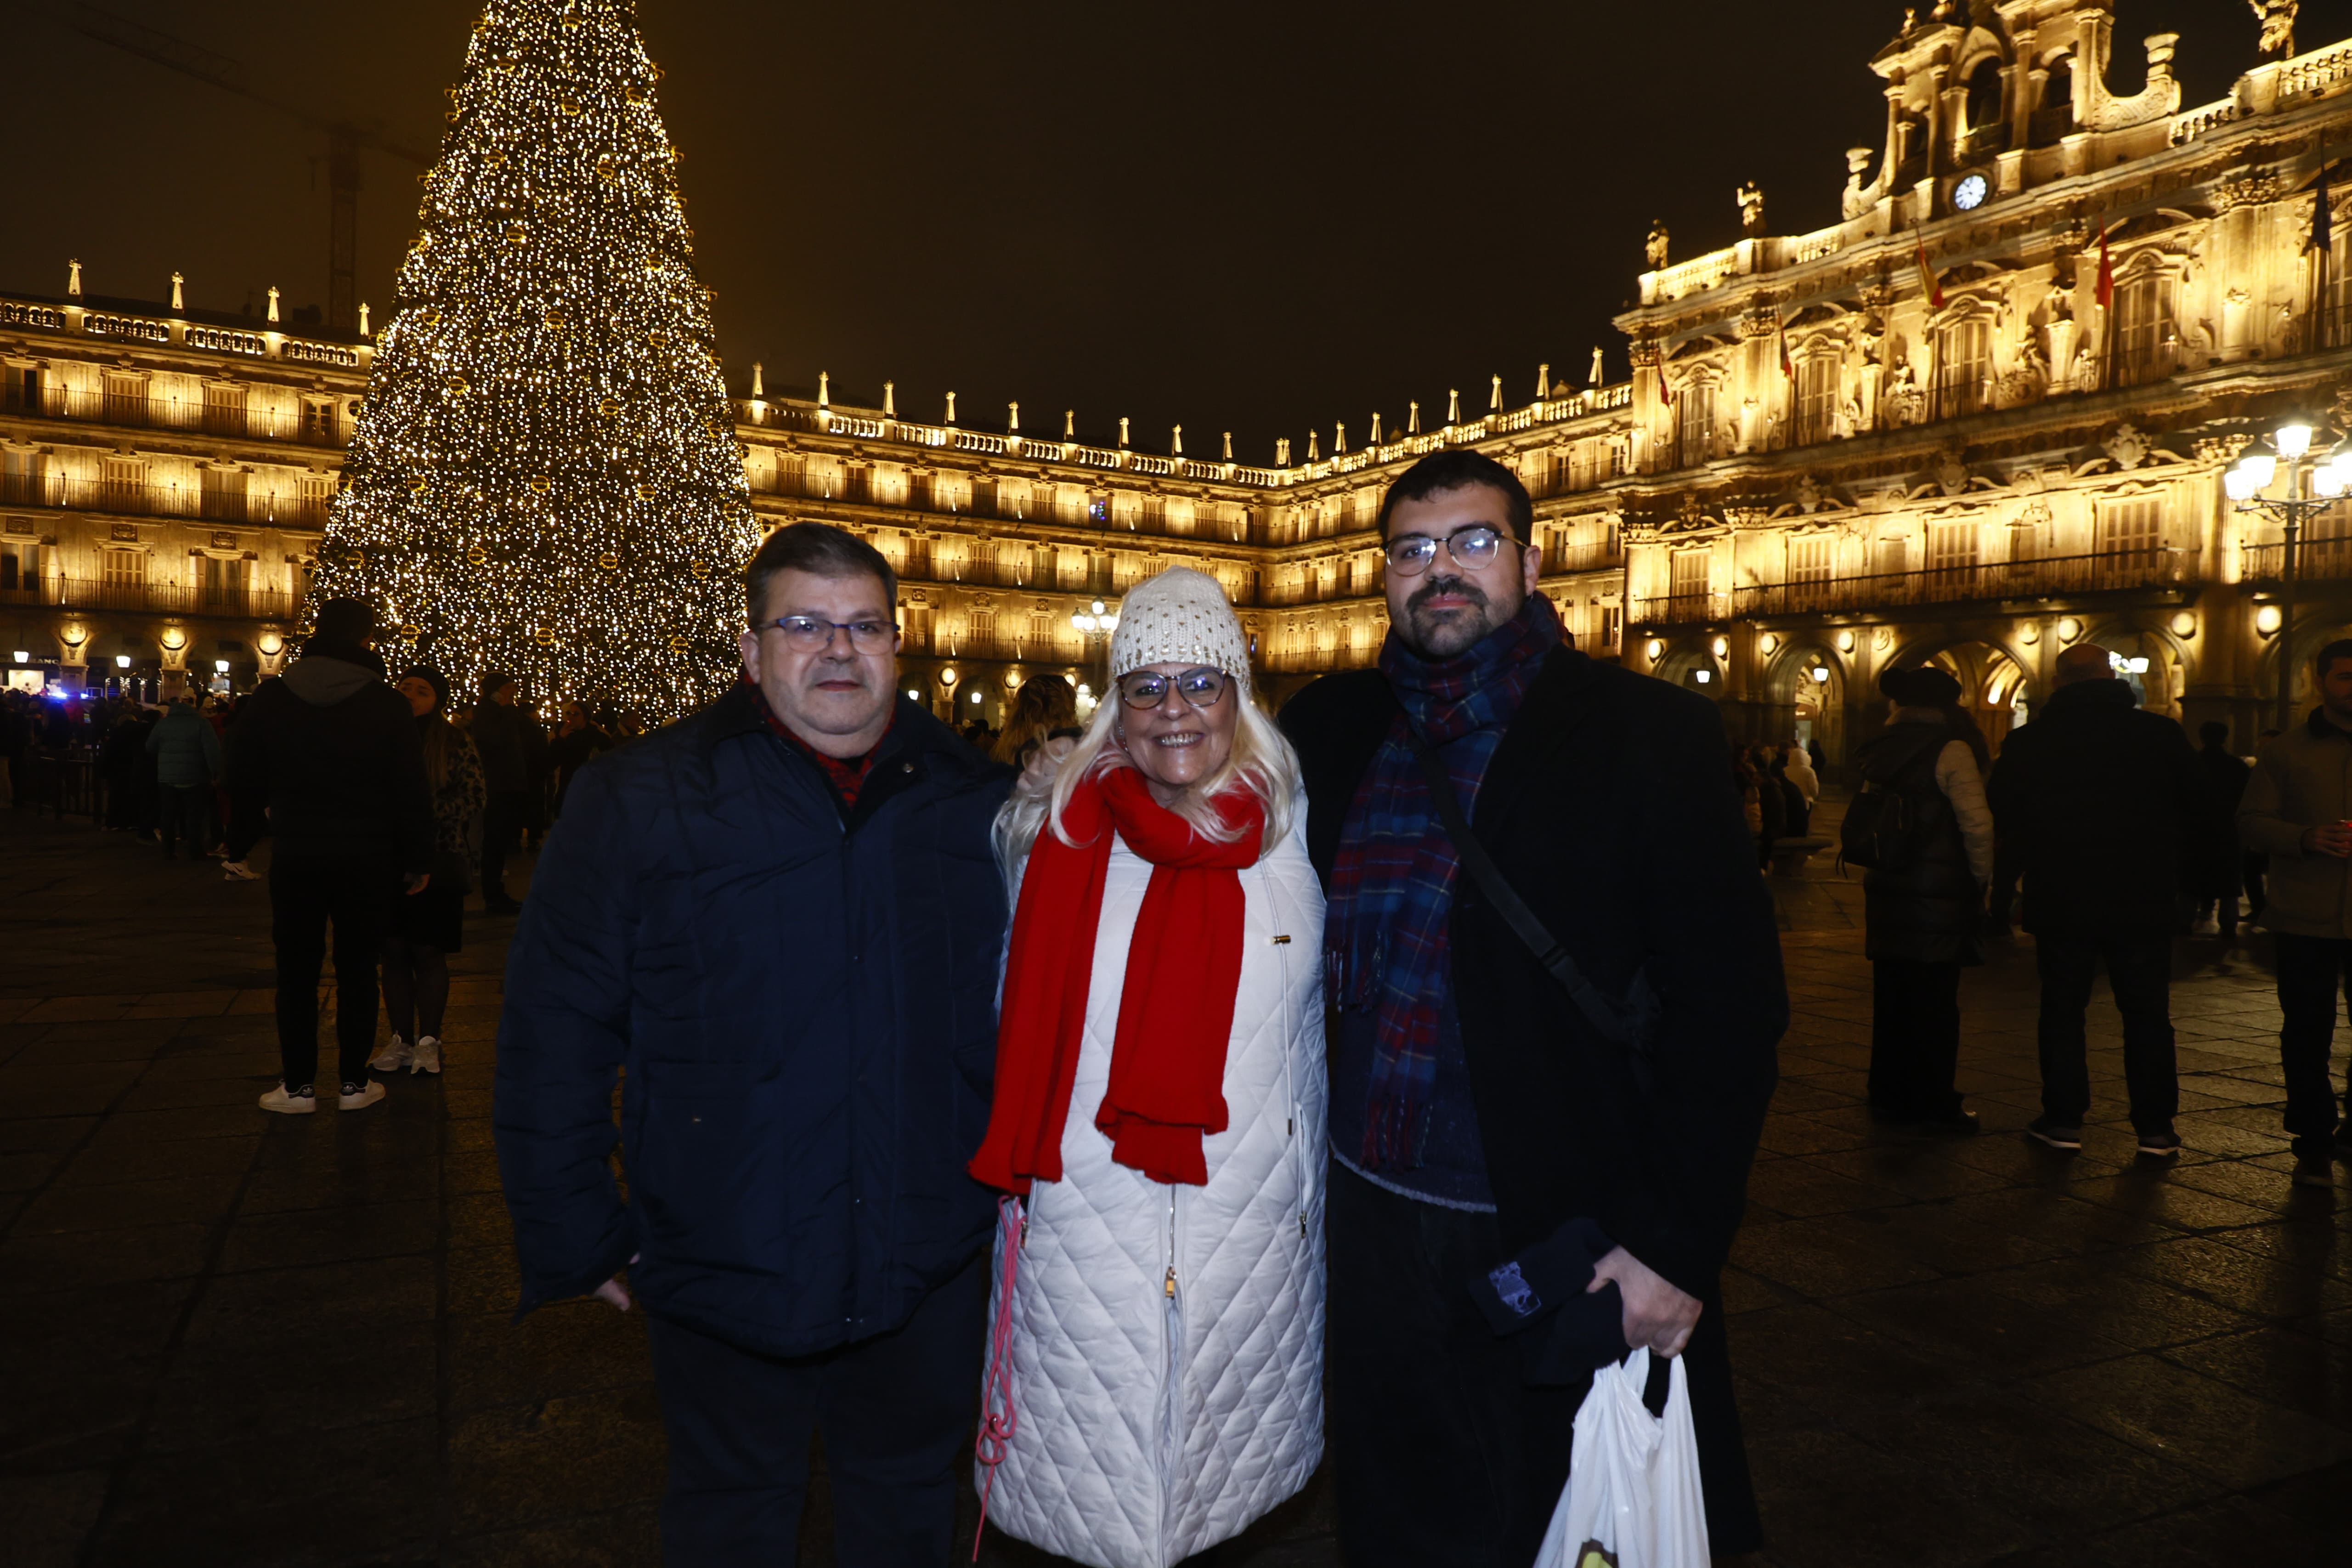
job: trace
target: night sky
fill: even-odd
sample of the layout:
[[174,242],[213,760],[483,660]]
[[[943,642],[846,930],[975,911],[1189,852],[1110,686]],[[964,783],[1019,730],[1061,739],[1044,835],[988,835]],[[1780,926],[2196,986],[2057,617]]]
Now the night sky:
[[[1174,423],[1201,457],[1230,428],[1244,461],[1270,461],[1275,437],[1402,421],[1410,397],[1441,418],[1449,386],[1477,414],[1496,372],[1514,406],[1532,395],[1538,361],[1580,384],[1593,345],[1606,345],[1610,380],[1627,373],[1609,317],[1630,300],[1650,218],[1666,220],[1680,260],[1738,238],[1737,184],[1759,182],[1772,233],[1801,233],[1835,221],[1846,146],[1881,144],[1885,105],[1866,59],[1895,33],[1904,7],[1879,0],[1444,5],[1265,4],[803,4],[779,0],[639,0],[639,20],[654,57],[733,390],[763,361],[770,392],[811,388],[824,369],[839,400],[870,402],[894,378],[902,415],[936,420],[951,388],[964,425],[999,429],[1013,398],[1031,433],[1058,433],[1064,407],[1097,440],[1131,415],[1138,448],[1163,451]],[[257,310],[273,283],[290,307],[325,302],[327,211],[323,138],[285,117],[79,36],[43,0],[16,0],[8,116],[16,176],[0,234],[0,287],[56,296],[76,255],[90,293],[162,300],[177,268],[194,308]],[[468,0],[108,0],[108,9],[235,58],[287,93],[432,149],[478,4]],[[2245,0],[2118,0],[2114,90],[2137,89],[2145,34],[2178,30],[2186,105],[2217,99],[2259,57]],[[359,290],[383,321],[395,264],[415,232],[414,167],[365,154]],[[2305,0],[2297,47],[2352,36],[2352,0]]]

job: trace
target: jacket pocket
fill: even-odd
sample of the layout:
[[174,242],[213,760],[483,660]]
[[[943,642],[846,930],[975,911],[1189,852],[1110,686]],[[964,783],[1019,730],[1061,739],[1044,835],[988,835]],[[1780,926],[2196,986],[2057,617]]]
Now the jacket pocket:
[[647,1253],[671,1265],[739,1271],[774,1272],[784,1263],[783,1150],[777,1113],[782,1069],[770,1064],[648,1061],[645,1064],[643,1112],[630,1183]]

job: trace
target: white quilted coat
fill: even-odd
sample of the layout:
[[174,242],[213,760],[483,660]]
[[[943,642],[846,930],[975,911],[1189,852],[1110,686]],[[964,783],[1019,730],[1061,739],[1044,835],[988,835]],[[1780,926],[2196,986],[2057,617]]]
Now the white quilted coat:
[[[1017,1425],[989,1497],[989,1518],[1011,1535],[1097,1568],[1165,1568],[1235,1534],[1305,1486],[1321,1458],[1326,1089],[1320,969],[1323,897],[1297,831],[1240,877],[1247,899],[1244,963],[1223,1079],[1229,1129],[1205,1138],[1206,1185],[1167,1186],[1117,1163],[1094,1116],[1105,1091],[1131,933],[1152,867],[1115,841],[1095,951],[1085,1034],[1062,1143],[1064,1180],[1034,1184],[1017,1268],[1007,1365]],[[999,1236],[991,1324],[1003,1300],[1005,1237]]]

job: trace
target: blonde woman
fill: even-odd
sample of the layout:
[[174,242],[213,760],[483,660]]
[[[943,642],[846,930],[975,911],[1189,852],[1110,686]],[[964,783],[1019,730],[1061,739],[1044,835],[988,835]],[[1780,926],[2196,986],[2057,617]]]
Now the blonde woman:
[[998,820],[999,851],[1018,895],[1004,980],[992,1117],[972,1173],[1009,1194],[1001,1210],[981,1458],[986,1516],[1013,1536],[1097,1568],[1165,1568],[1236,1534],[1303,1486],[1320,1461],[1325,1089],[1319,962],[1324,902],[1304,847],[1297,758],[1253,698],[1244,637],[1213,579],[1177,567],[1141,584],[1127,596],[1111,645],[1112,687],[1058,772],[1017,792]]

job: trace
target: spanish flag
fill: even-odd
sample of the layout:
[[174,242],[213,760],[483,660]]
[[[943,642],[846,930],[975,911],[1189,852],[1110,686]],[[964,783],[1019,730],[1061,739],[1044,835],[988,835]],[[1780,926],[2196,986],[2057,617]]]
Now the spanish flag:
[[1941,310],[1945,302],[1937,274],[1930,263],[1922,237],[1915,224],[1915,258],[1923,291],[1932,310]]
[[2099,247],[2099,258],[2095,292],[2095,302],[2100,309],[2105,310],[2110,306],[2115,289],[2115,277],[2109,251],[2105,227],[2103,222],[2100,226]]
[[1786,331],[1786,317],[1781,315],[1777,321],[1779,355],[1780,371],[1784,378],[1793,380],[1793,363]]

